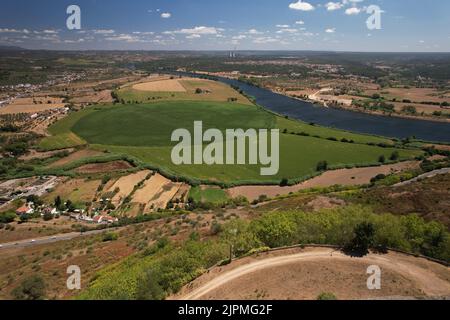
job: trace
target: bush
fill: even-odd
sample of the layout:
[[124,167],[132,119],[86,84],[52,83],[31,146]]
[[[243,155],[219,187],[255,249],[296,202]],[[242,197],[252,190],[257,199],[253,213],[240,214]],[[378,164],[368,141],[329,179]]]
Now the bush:
[[45,213],[43,216],[43,220],[45,221],[49,221],[53,219],[53,215],[50,213]]
[[317,298],[317,300],[329,301],[330,300],[337,300],[337,298],[333,293],[323,292],[325,293],[321,293]]
[[0,213],[0,223],[4,223],[5,224],[10,223],[14,221],[16,217],[16,214],[14,212],[10,212],[10,211],[8,212]]
[[400,157],[399,153],[400,152],[396,151],[392,153],[390,159],[392,161],[397,161]]
[[318,171],[319,172],[328,170],[328,162],[326,161],[321,161],[317,163],[316,171]]
[[41,277],[37,276],[31,276],[23,281],[21,284],[12,291],[12,294],[16,300],[40,300],[44,299],[45,293],[45,282]]
[[119,236],[116,233],[110,232],[103,234],[102,241],[105,242],[114,241],[118,240]]

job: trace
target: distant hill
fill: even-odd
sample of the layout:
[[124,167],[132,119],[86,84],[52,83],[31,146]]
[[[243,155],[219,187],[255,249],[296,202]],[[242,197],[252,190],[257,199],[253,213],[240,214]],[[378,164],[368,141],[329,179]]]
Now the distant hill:
[[0,51],[24,51],[28,49],[20,48],[22,47],[12,46],[8,46],[0,45]]

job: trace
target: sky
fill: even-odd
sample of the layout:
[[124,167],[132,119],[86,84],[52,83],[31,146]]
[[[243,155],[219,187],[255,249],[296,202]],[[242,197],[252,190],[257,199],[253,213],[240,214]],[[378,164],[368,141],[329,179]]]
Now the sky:
[[[41,0],[37,1],[21,0],[0,0],[0,45],[9,45],[32,49],[81,50],[310,50],[396,52],[450,52],[450,0],[444,0],[231,0]],[[70,5],[77,5],[81,11],[79,17],[68,14],[67,10]],[[80,20],[80,29],[68,29],[67,20],[75,22]],[[376,9],[369,13],[367,9]],[[372,24],[367,24],[368,18]]]

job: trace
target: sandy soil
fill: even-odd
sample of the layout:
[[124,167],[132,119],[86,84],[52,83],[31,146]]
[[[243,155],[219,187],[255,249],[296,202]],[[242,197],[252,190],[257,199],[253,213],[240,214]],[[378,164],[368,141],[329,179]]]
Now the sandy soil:
[[19,98],[14,100],[11,104],[4,107],[0,109],[0,114],[30,113],[36,113],[49,110],[61,108],[65,107],[65,103],[63,103],[61,98],[49,97],[36,97],[32,98]]
[[262,195],[265,195],[269,197],[275,197],[279,195],[286,195],[290,193],[317,187],[327,187],[335,185],[351,186],[368,184],[372,178],[380,174],[389,174],[402,171],[408,169],[419,167],[419,163],[414,161],[409,161],[396,164],[377,167],[362,168],[344,169],[328,171],[323,174],[322,175],[297,185],[287,187],[273,186],[243,186],[227,189],[231,197],[244,196],[250,201],[257,199]]
[[77,173],[86,174],[104,173],[124,170],[132,168],[131,164],[125,161],[111,161],[113,162],[101,163],[97,163],[89,164],[81,166],[75,170]]
[[184,86],[180,83],[179,79],[167,79],[165,80],[160,80],[147,82],[134,85],[133,84],[133,89],[141,91],[162,92],[186,92],[186,90]]
[[29,113],[36,113],[55,109],[64,108],[66,104],[40,104],[36,105],[9,105],[0,109],[0,114],[8,114]]
[[154,209],[162,208],[166,207],[168,202],[173,198],[178,191],[182,184],[180,183],[174,183],[159,174],[156,174],[150,178],[152,179],[147,180],[142,188],[136,191],[131,202],[136,203],[142,204],[146,206],[144,210],[150,210],[153,204]]
[[49,165],[50,168],[59,167],[64,166],[78,160],[85,158],[98,156],[103,155],[103,153],[98,151],[86,149],[84,149],[79,151],[75,152],[64,158],[60,159]]
[[90,94],[84,95],[79,97],[75,97],[71,99],[71,102],[76,103],[108,103],[113,102],[113,100],[111,94],[111,90],[104,90],[97,92],[93,92]]
[[[361,258],[353,258],[328,248],[312,248],[302,249],[298,248],[262,254],[238,260],[225,267],[216,267],[187,286],[177,295],[172,299],[185,299],[189,300],[204,299],[239,299],[288,299],[293,300],[316,299],[318,295],[324,292],[330,292],[336,295],[338,299],[367,299],[401,297],[450,297],[450,268],[441,265],[427,260],[393,252],[383,255],[371,254]],[[378,265],[381,269],[381,290],[367,290],[367,268],[372,265]]]
[[437,149],[438,150],[450,151],[450,145],[426,145],[426,147],[433,147]]
[[108,192],[114,192],[118,187],[119,191],[113,198],[112,203],[116,206],[120,204],[124,198],[131,194],[134,188],[137,184],[145,179],[145,178],[152,172],[148,170],[144,170],[133,174],[122,177],[118,180],[110,187],[108,188]]

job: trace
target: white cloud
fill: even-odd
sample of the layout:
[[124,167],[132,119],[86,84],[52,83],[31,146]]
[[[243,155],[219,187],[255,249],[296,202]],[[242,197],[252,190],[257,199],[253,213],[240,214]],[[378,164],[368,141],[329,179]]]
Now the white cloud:
[[246,33],[253,35],[259,35],[264,33],[262,32],[261,32],[255,29],[251,29]]
[[337,2],[329,2],[324,6],[326,7],[328,11],[333,11],[341,9],[344,5],[343,3]]
[[361,11],[362,10],[356,7],[351,7],[353,8],[349,8],[345,10],[345,14],[350,15],[358,15]]
[[286,24],[279,24],[275,26],[278,28],[289,28],[290,26]]
[[43,33],[46,34],[57,34],[58,32],[57,30],[53,30],[47,29],[48,30],[43,30]]
[[201,35],[197,34],[192,34],[187,36],[186,35],[186,39],[196,39],[201,38]]
[[288,33],[294,33],[298,32],[298,29],[290,28],[286,28],[282,29],[276,32],[279,34]]
[[196,26],[198,27],[190,28],[186,28],[178,30],[172,31],[168,31],[162,32],[165,34],[188,34],[209,35],[215,35],[224,30],[222,29],[213,27],[201,26]]
[[111,29],[97,29],[99,30],[94,30],[92,31],[96,34],[111,34],[115,33],[115,31]]
[[16,29],[0,28],[0,33],[24,33],[28,34],[30,32],[26,29],[20,30]]
[[279,42],[279,40],[271,37],[260,37],[253,40],[253,43],[258,44],[265,44],[270,43]]
[[300,20],[298,21],[296,21],[295,24],[298,25],[304,25],[305,24],[304,21]]
[[121,34],[119,35],[105,38],[105,40],[112,41],[123,41],[131,43],[136,42],[140,42],[140,40],[138,37],[127,34]]
[[329,28],[324,31],[327,33],[335,33],[336,29],[337,28]]
[[307,2],[302,2],[302,0],[297,1],[299,2],[291,3],[289,6],[290,9],[302,11],[310,11],[314,10],[314,6]]
[[161,16],[161,18],[167,19],[171,18],[172,14],[167,12],[166,13],[162,13]]

